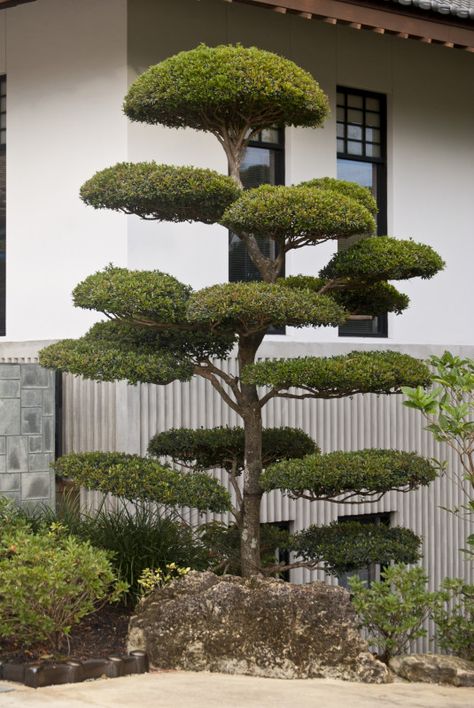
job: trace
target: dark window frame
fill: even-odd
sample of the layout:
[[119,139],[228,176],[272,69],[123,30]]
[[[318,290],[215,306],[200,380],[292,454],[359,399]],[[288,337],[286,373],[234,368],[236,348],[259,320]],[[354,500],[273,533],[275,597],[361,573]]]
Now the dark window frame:
[[[376,176],[376,187],[378,211],[377,218],[377,235],[386,235],[388,229],[387,204],[387,95],[376,92],[342,86],[337,86],[337,93],[345,95],[345,105],[341,106],[336,102],[336,109],[342,107],[345,111],[344,118],[345,133],[343,139],[346,144],[348,140],[347,129],[347,113],[350,109],[347,104],[347,95],[362,97],[362,110],[363,116],[363,130],[366,126],[366,113],[369,112],[366,107],[366,99],[375,99],[379,101],[380,129],[380,157],[365,156],[365,147],[367,142],[364,134],[361,142],[363,155],[354,155],[345,151],[337,151],[337,160],[345,160],[357,162],[364,162],[377,165]],[[339,337],[388,338],[388,318],[387,313],[377,316],[378,324],[377,331],[370,333],[344,332],[344,327],[339,327]]]

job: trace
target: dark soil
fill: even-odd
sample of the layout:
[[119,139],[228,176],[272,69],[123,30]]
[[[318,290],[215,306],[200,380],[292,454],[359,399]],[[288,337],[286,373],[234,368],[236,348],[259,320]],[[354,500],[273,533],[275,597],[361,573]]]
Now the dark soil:
[[59,650],[45,644],[26,649],[12,640],[0,640],[0,661],[7,662],[57,661],[63,659],[72,659],[81,660],[91,658],[106,658],[111,655],[126,655],[126,638],[129,619],[133,611],[132,607],[127,607],[112,605],[108,605],[83,619],[81,623],[73,629],[69,638],[69,648],[67,640]]

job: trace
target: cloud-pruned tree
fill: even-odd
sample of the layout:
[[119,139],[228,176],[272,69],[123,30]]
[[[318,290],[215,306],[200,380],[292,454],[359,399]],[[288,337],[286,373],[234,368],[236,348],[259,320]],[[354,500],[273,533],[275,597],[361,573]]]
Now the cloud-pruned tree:
[[[342,325],[352,314],[402,313],[408,305],[408,297],[387,281],[431,277],[444,266],[440,257],[429,245],[375,235],[376,202],[367,189],[328,177],[293,186],[264,186],[243,191],[239,171],[248,142],[257,131],[274,126],[320,127],[328,114],[328,99],[312,76],[289,60],[256,48],[201,45],[194,50],[182,52],[147,70],[132,83],[123,107],[129,120],[178,128],[188,127],[213,134],[226,153],[229,177],[204,169],[145,163],[121,163],[98,172],[81,189],[82,200],[93,207],[113,209],[145,219],[176,222],[195,221],[226,226],[241,239],[260,274],[260,282],[222,283],[196,291],[160,271],[135,271],[111,266],[87,278],[74,289],[74,305],[103,313],[106,318],[78,340],[63,340],[41,351],[41,365],[102,381],[125,380],[163,385],[195,376],[204,377],[241,420],[241,429],[175,430],[157,435],[150,443],[150,457],[93,453],[62,458],[56,468],[87,487],[112,492],[134,500],[146,497],[163,504],[190,505],[200,510],[231,511],[240,536],[240,571],[247,576],[261,572],[260,535],[260,500],[267,491],[278,489],[294,498],[351,502],[377,499],[390,490],[408,491],[429,483],[437,474],[431,464],[415,455],[389,449],[323,454],[302,431],[284,428],[271,430],[262,427],[262,410],[274,397],[328,399],[367,393],[398,394],[403,386],[428,386],[431,374],[423,363],[406,355],[389,351],[358,352],[326,358],[311,357],[273,361],[257,361],[258,351],[270,326],[314,327]],[[334,569],[372,562],[377,547],[385,560],[416,560],[419,543],[382,526],[372,532],[364,557],[363,531],[351,534],[348,527],[336,524],[319,532],[313,528],[292,540],[298,563],[315,567],[321,562]],[[353,236],[366,237],[333,257],[318,275],[281,277],[286,253]],[[233,492],[232,498],[206,473],[216,467],[227,470]],[[234,376],[220,363],[232,354],[237,356],[238,370]],[[276,242],[273,258],[261,250],[262,237]],[[162,461],[165,457],[180,467],[172,470]]]

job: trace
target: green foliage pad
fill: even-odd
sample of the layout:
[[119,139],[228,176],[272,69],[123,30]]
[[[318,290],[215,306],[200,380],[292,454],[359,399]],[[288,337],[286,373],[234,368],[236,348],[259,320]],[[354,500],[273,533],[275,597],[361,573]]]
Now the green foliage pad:
[[260,282],[237,282],[212,286],[196,292],[191,296],[187,319],[201,324],[206,322],[214,328],[219,327],[244,334],[264,331],[271,325],[278,327],[287,325],[295,327],[342,324],[347,318],[346,312],[328,296],[316,294],[310,291],[291,290],[276,284]]
[[97,209],[105,208],[129,214],[135,214],[142,218],[169,222],[198,221],[208,224],[218,222],[224,211],[239,195],[241,191],[233,179],[210,170],[191,167],[180,167],[147,162],[143,163],[121,163],[99,172],[82,186],[80,194],[83,201]]
[[265,470],[261,479],[261,485],[267,491],[274,489],[284,490],[293,498],[305,498],[311,500],[325,500],[350,501],[354,496],[379,498],[388,491],[409,491],[428,484],[437,477],[437,468],[428,460],[413,453],[387,449],[364,449],[366,450],[344,452],[339,450],[321,455],[313,454],[300,459],[282,461],[272,465]]
[[[244,374],[244,381],[262,386],[267,385],[282,389],[293,387],[300,388],[312,396],[322,398],[337,398],[362,393],[392,394],[400,392],[402,386],[429,386],[431,379],[430,371],[424,363],[408,355],[392,351],[374,351],[368,352],[354,351],[349,354],[330,357],[310,357],[273,361],[264,361],[246,367]],[[417,382],[412,384],[407,381]]]
[[[196,470],[209,470],[215,468],[220,468],[240,475],[244,468],[244,428],[217,427],[212,429],[173,429],[154,435],[149,444],[148,453],[156,457],[168,456],[176,463],[191,467]],[[311,438],[301,430],[285,427],[280,428],[264,428],[262,434],[262,459],[264,467],[281,459],[299,458],[318,451],[317,446]]]
[[[369,284],[355,280],[348,280],[344,286],[328,290],[326,294],[351,314],[376,315],[388,312],[399,314],[409,306],[409,299],[407,295],[399,291],[392,285],[383,281]],[[281,286],[296,289],[307,289],[317,293],[330,281],[318,277],[303,275],[295,275],[281,278],[277,281]]]
[[329,279],[343,278],[357,279],[368,282],[391,280],[402,280],[417,277],[428,279],[444,268],[444,263],[440,256],[428,245],[418,243],[408,240],[400,240],[386,236],[381,236],[361,240],[349,248],[334,255],[326,267],[320,271],[320,276]]
[[181,52],[152,67],[136,79],[130,88],[124,103],[124,111],[131,120],[153,124],[161,124],[176,128],[187,127],[221,133],[223,124],[239,131],[248,126],[253,131],[276,124],[315,127],[320,125],[328,113],[328,100],[312,76],[289,60],[267,51],[252,47],[224,45],[210,48],[202,44],[193,50]]
[[105,453],[99,452],[65,454],[53,463],[54,469],[60,476],[72,479],[80,486],[125,498],[130,501],[149,501],[173,507],[178,506],[187,506],[195,508],[202,512],[209,511],[220,513],[230,509],[230,498],[227,492],[218,481],[205,474],[186,474],[161,465],[157,461],[135,455],[116,452]]
[[411,530],[398,527],[389,527],[382,525],[366,524],[355,521],[335,522],[325,526],[311,526],[294,536],[290,541],[290,548],[305,560],[316,565],[323,564],[326,572],[336,575],[365,568],[373,563],[389,564],[394,561],[399,562],[413,563],[419,560],[421,540]]
[[238,234],[251,234],[256,237],[269,237],[275,240],[287,251],[331,239],[375,233],[375,221],[370,212],[359,201],[332,190],[298,186],[294,187],[263,185],[255,189],[247,190],[224,212],[221,223]]

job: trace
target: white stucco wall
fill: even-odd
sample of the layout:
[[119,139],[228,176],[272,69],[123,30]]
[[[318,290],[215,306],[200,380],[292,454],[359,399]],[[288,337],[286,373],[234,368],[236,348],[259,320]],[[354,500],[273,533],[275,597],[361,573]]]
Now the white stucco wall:
[[[4,342],[79,336],[96,317],[72,308],[70,292],[79,279],[111,262],[135,268],[160,268],[197,287],[227,280],[228,255],[227,234],[221,227],[196,224],[159,224],[83,207],[78,197],[79,186],[97,170],[124,159],[190,164],[226,171],[225,156],[213,137],[190,130],[175,130],[126,123],[120,107],[128,84],[150,64],[203,41],[207,43],[234,42],[257,45],[289,56],[314,74],[334,104],[336,84],[388,94],[388,233],[432,244],[447,261],[447,270],[430,281],[412,281],[400,286],[412,297],[412,307],[402,317],[389,317],[389,343],[412,344],[474,345],[474,314],[468,304],[471,263],[474,255],[472,207],[474,188],[474,57],[468,53],[340,27],[220,0],[82,0],[39,0],[0,13],[0,70],[8,74],[7,336],[0,339]],[[336,174],[335,118],[331,118],[321,130],[289,129],[286,136],[286,183],[295,183],[311,177]],[[334,251],[332,243],[288,254],[287,273],[316,273]],[[285,340],[338,342],[335,329],[288,331]],[[379,341],[351,338],[352,343]]]
[[0,59],[8,81],[7,113],[7,336],[0,340],[9,341],[77,336],[95,319],[94,315],[72,308],[71,289],[85,276],[112,261],[119,264],[126,263],[126,222],[117,215],[85,208],[78,198],[79,186],[99,168],[126,157],[126,121],[121,112],[121,104],[126,88],[126,0],[39,0],[34,3],[12,8],[0,13]]

